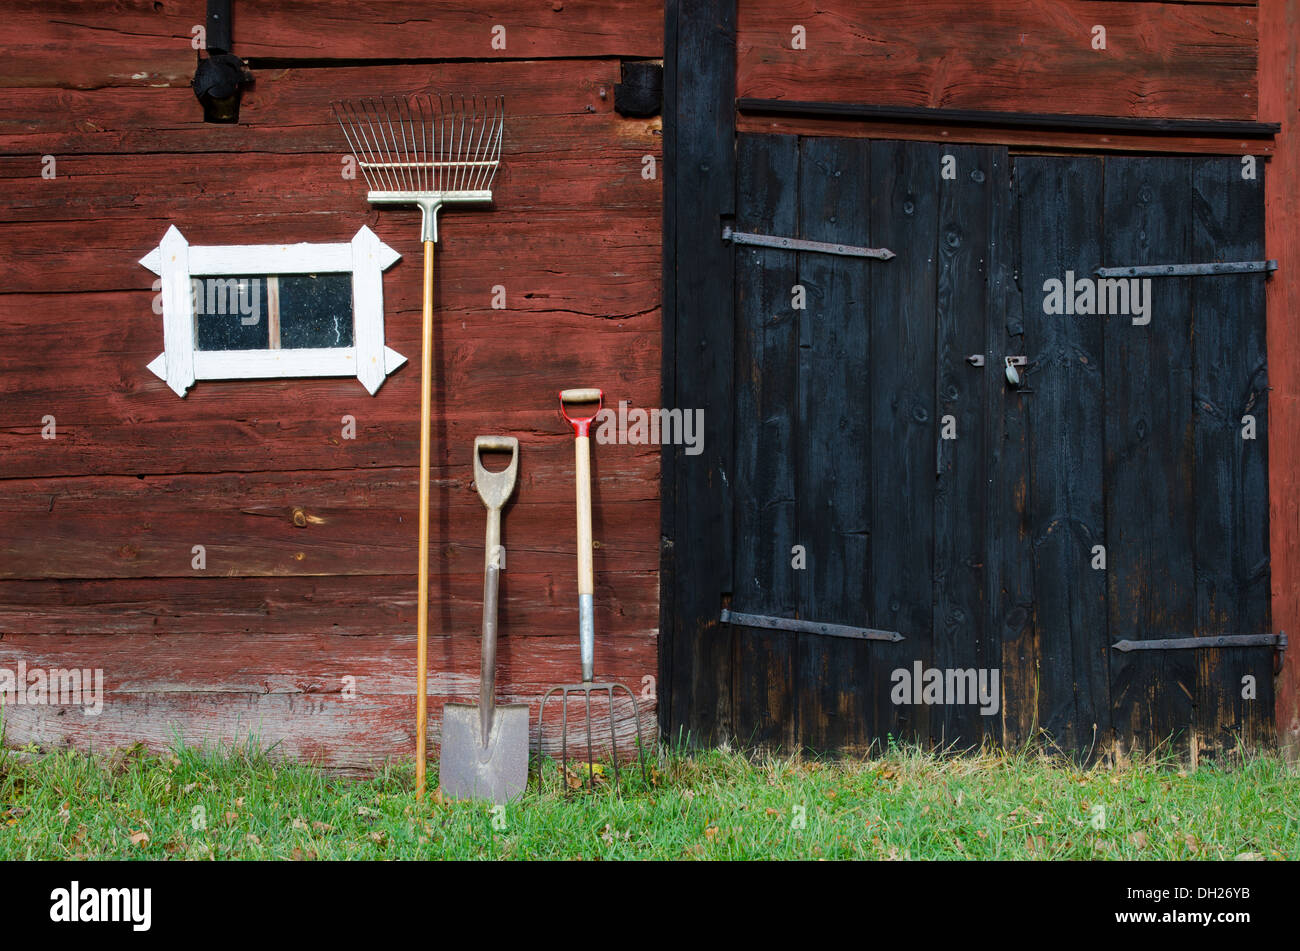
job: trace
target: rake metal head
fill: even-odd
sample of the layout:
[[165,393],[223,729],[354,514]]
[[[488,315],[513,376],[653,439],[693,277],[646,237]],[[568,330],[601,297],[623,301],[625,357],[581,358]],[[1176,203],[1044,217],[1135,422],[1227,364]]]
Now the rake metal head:
[[375,203],[416,204],[423,214],[422,240],[437,241],[437,212],[443,205],[492,203],[491,185],[499,165],[504,125],[504,97],[419,96],[383,97],[333,102],[334,112],[368,185],[368,200]]

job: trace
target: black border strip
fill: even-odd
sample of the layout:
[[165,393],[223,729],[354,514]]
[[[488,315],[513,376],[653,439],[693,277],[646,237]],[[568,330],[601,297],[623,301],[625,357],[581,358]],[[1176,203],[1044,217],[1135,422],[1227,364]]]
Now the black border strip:
[[833,119],[891,121],[940,125],[977,126],[992,128],[1025,128],[1043,131],[1062,131],[1131,134],[1147,134],[1249,138],[1272,138],[1281,131],[1281,123],[1240,120],[1156,118],[1042,113],[1022,113],[872,105],[864,104],[751,98],[744,97],[734,100],[740,114]]

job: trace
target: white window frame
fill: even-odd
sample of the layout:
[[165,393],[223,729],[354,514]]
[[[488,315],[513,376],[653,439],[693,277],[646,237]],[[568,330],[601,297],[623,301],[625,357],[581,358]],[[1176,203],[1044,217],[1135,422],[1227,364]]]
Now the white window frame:
[[[349,243],[266,245],[191,246],[175,226],[169,227],[160,244],[139,261],[160,278],[165,350],[147,366],[182,398],[197,380],[356,376],[372,396],[389,375],[405,363],[406,358],[384,345],[383,272],[401,257],[368,228],[363,225]],[[192,277],[318,273],[350,272],[352,276],[353,347],[214,351],[197,350],[195,344],[197,331],[192,296]]]

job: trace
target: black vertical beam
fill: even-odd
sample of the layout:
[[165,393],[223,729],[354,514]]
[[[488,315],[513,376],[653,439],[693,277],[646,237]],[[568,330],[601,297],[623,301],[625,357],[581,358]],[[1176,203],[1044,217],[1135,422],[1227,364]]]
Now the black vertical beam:
[[734,137],[736,0],[669,0],[666,6],[663,321],[663,398],[665,405],[705,411],[703,453],[687,457],[680,447],[664,447],[660,657],[660,723],[669,737],[686,736],[703,745],[727,738],[731,729],[732,633],[718,622],[721,597],[731,591],[731,503],[728,485],[732,478],[733,278],[733,250],[720,240],[721,225],[733,215],[735,183]]

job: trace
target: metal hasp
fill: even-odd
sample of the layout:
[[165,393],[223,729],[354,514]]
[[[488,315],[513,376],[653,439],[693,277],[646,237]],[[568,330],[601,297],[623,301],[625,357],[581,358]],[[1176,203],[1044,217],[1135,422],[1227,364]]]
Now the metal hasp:
[[722,240],[740,244],[796,251],[806,251],[883,260],[887,261],[895,257],[895,253],[885,248],[870,248],[794,238],[733,231],[728,225],[723,227]]
[[1127,267],[1103,267],[1096,270],[1096,275],[1104,278],[1137,277],[1212,276],[1229,274],[1260,273],[1272,272],[1278,270],[1278,262],[1274,260],[1259,261],[1135,266]]
[[1120,640],[1112,645],[1114,649],[1124,652],[1139,650],[1166,650],[1224,648],[1262,646],[1273,647],[1276,653],[1275,662],[1275,672],[1280,670],[1284,653],[1288,645],[1287,634],[1283,631],[1276,634],[1234,634],[1199,637],[1189,637],[1141,640]]
[[904,640],[900,632],[794,619],[736,612],[724,608],[719,615],[720,622],[736,625],[844,638],[896,642]]

